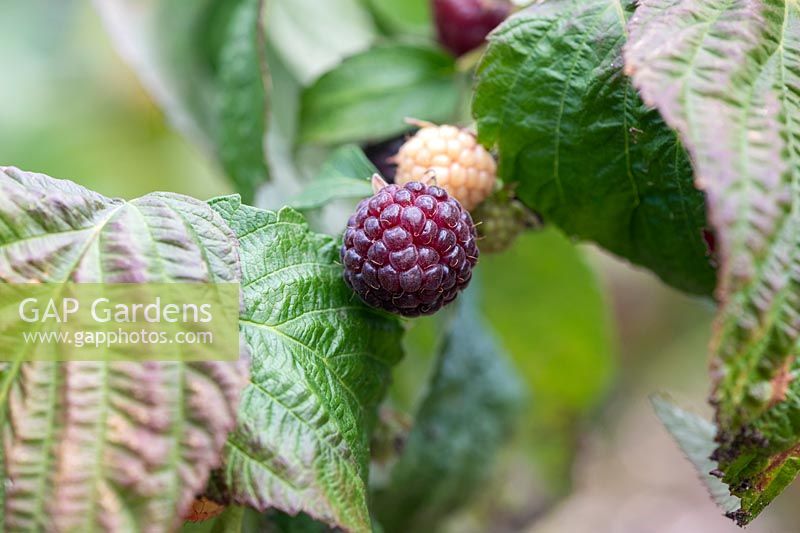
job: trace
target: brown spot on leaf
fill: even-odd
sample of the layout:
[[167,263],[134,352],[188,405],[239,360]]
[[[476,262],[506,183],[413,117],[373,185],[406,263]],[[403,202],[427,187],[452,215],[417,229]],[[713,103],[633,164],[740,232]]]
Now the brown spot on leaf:
[[739,509],[739,510],[728,512],[725,516],[735,521],[738,526],[743,527],[751,520],[751,516],[749,512]]
[[756,488],[760,491],[764,491],[773,478],[770,474],[771,472],[780,467],[791,457],[800,457],[800,444],[798,444],[785,451],[775,455],[771,460],[769,464],[763,471],[756,482]]
[[772,392],[769,404],[770,408],[785,400],[790,385],[794,378],[791,368],[796,357],[792,356],[786,359],[777,372],[771,381],[772,388]]
[[194,500],[188,513],[185,517],[186,520],[192,522],[198,522],[208,520],[220,515],[224,511],[225,506],[211,500],[204,496],[200,496]]

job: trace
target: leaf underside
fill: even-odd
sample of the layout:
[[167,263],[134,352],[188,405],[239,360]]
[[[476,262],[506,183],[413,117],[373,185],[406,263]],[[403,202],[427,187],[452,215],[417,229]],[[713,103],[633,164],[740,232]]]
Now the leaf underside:
[[800,196],[798,190],[800,171],[800,8],[795,1],[764,0],[643,0],[630,24],[630,39],[626,54],[627,68],[648,103],[658,108],[667,122],[679,132],[694,161],[699,186],[707,193],[710,216],[720,243],[720,282],[716,293],[721,303],[713,342],[717,444],[714,456],[733,495],[741,498],[741,507],[729,515],[742,525],[748,523],[794,479],[800,469],[800,382],[796,380],[800,301]]
[[676,287],[698,294],[711,294],[716,279],[702,235],[706,225],[703,195],[693,187],[691,165],[674,132],[664,125],[657,113],[644,106],[622,70],[621,50],[626,38],[625,26],[635,2],[611,0],[552,0],[526,9],[509,19],[491,35],[489,48],[478,69],[478,81],[473,109],[481,142],[499,148],[501,177],[516,184],[519,199],[571,235],[597,242],[605,248],[651,270]]
[[323,74],[333,69],[346,58],[370,48],[377,38],[377,33],[372,19],[359,0],[267,0],[268,21],[267,32],[270,42],[294,77],[304,86],[308,86]]
[[696,469],[699,476],[715,503],[726,512],[734,511],[739,508],[740,504],[739,498],[731,495],[727,485],[710,473],[717,470],[718,466],[717,462],[709,458],[716,447],[714,440],[717,431],[713,424],[693,413],[684,410],[675,405],[670,399],[662,396],[654,396],[651,400],[656,414],[678,444],[686,456]]
[[[239,394],[245,383],[245,369],[236,363],[20,362],[25,353],[18,353],[16,361],[4,367],[0,384],[0,416],[2,421],[5,492],[3,502],[5,531],[56,530],[148,531],[175,528],[196,495],[204,488],[210,470],[219,464],[219,453],[234,422]],[[238,247],[229,227],[206,204],[183,196],[157,193],[129,202],[107,198],[71,183],[10,168],[0,168],[0,281],[8,283],[43,282],[236,282],[240,277]]]
[[330,525],[353,531],[369,531],[370,523],[366,499],[366,479],[369,454],[369,436],[374,420],[376,406],[383,396],[388,383],[390,367],[401,358],[399,322],[363,305],[343,283],[337,239],[311,232],[301,214],[288,208],[276,213],[242,205],[237,197],[225,197],[211,201],[212,207],[226,220],[240,240],[242,257],[242,289],[244,304],[240,328],[252,355],[251,383],[243,394],[236,427],[224,450],[223,480],[231,500],[262,510],[273,507],[294,515],[301,511]]

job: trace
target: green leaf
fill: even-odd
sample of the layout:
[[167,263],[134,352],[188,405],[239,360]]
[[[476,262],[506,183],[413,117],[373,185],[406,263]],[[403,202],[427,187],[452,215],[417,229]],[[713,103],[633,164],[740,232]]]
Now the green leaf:
[[267,0],[240,0],[231,18],[225,40],[220,50],[214,105],[214,114],[218,122],[213,132],[222,165],[235,181],[245,200],[251,201],[258,186],[268,178],[264,145],[267,119],[267,98],[265,88],[270,81],[264,57],[265,38],[260,21],[262,7]]
[[[273,509],[265,512],[259,512],[252,508],[234,506],[243,511],[240,521],[240,528],[235,532],[250,533],[262,532],[277,533],[323,533],[336,531],[322,523],[315,521],[303,512],[294,517]],[[185,525],[182,533],[229,533],[213,531],[214,524],[209,527],[203,528],[189,528]]]
[[429,37],[433,34],[432,14],[429,0],[363,0],[369,7],[381,28],[390,35],[404,36],[402,35]]
[[347,198],[362,198],[372,195],[372,189],[370,181],[363,179],[345,178],[344,177],[312,181],[302,193],[289,201],[289,206],[302,211],[316,209],[324,206],[333,200]]
[[304,85],[308,85],[324,73],[335,67],[345,58],[369,48],[376,38],[376,32],[372,21],[367,11],[363,9],[358,0],[267,0],[269,4],[268,9],[268,32],[269,40],[297,79]]
[[243,528],[243,522],[246,509],[240,506],[228,506],[218,518],[214,526],[211,531],[211,533],[240,533]]
[[317,177],[318,180],[327,180],[339,178],[354,178],[358,179],[369,180],[378,170],[372,162],[367,157],[362,149],[357,145],[344,145],[337,149],[325,163],[322,167]]
[[800,113],[800,5],[776,0],[738,2],[645,0],[630,23],[631,36],[626,57],[628,69],[647,102],[657,107],[669,124],[676,128],[692,156],[699,184],[707,193],[710,216],[719,240],[720,280],[717,295],[721,304],[712,346],[718,447],[714,455],[733,494],[741,499],[741,507],[730,515],[742,525],[754,519],[800,472],[800,429],[796,421],[800,415],[800,381],[796,380],[798,333],[798,237],[800,230],[800,127],[795,119]]
[[[309,517],[308,515],[301,513],[296,516],[290,516],[284,513],[276,512],[270,512],[263,517],[262,528],[270,528],[267,530],[276,533],[323,533],[330,532],[331,529]],[[376,529],[373,527],[373,532],[377,533]]]
[[368,531],[370,524],[366,503],[366,483],[369,454],[369,436],[375,417],[375,407],[383,396],[389,380],[389,368],[401,358],[400,341],[401,328],[398,321],[363,305],[343,282],[337,239],[311,232],[301,214],[288,208],[276,213],[242,205],[237,197],[225,197],[211,201],[212,207],[227,221],[239,239],[242,252],[242,295],[241,330],[252,355],[251,383],[242,396],[236,427],[224,451],[223,479],[234,502],[263,510],[272,506],[293,515],[301,511],[332,526],[354,531]]
[[612,319],[597,279],[579,250],[554,228],[523,235],[507,253],[481,256],[478,272],[485,284],[484,307],[488,319],[503,341],[533,397],[533,401],[526,411],[522,438],[550,497],[563,496],[570,486],[572,465],[581,429],[606,398],[617,368]]
[[[23,354],[5,368],[0,379],[0,416],[4,437],[4,524],[6,530],[91,530],[122,531],[167,530],[177,526],[197,493],[204,489],[210,470],[219,464],[220,452],[233,425],[239,394],[245,382],[244,372],[236,363],[185,363],[76,362],[70,363],[22,362]],[[234,235],[219,216],[204,203],[178,195],[157,193],[129,202],[113,200],[68,182],[9,168],[0,168],[0,282],[35,282],[231,282],[240,280],[238,248]]]
[[424,388],[420,386],[420,381],[430,375],[438,356],[443,339],[447,331],[446,325],[454,311],[454,306],[448,306],[434,315],[419,317],[410,322],[403,336],[403,345],[406,356],[401,364],[393,371],[391,388],[389,392],[389,399],[390,405],[400,412],[412,413],[418,407],[425,392]]
[[322,167],[317,177],[305,188],[303,192],[288,202],[290,206],[299,210],[308,210],[322,207],[332,200],[346,198],[362,198],[372,195],[372,188],[370,178],[379,171],[366,156],[361,148],[356,145],[345,145],[336,150]]
[[709,473],[718,469],[718,463],[710,458],[716,447],[714,440],[716,432],[716,428],[713,424],[694,414],[686,411],[678,407],[668,399],[662,396],[654,396],[651,400],[653,404],[656,414],[681,448],[684,453],[697,470],[698,474],[708,489],[713,500],[726,512],[734,511],[740,507],[739,499],[731,495],[727,486],[719,479]]
[[348,58],[339,67],[320,78],[303,96],[299,138],[304,142],[330,144],[385,139],[409,129],[404,119],[409,117],[436,122],[445,122],[455,116],[459,95],[454,59],[442,52],[429,47],[400,44],[386,44]]
[[496,339],[480,316],[473,287],[458,300],[456,313],[452,321],[427,394],[420,407],[403,453],[391,473],[391,485],[376,494],[375,505],[376,517],[387,533],[407,531],[433,531],[446,516],[469,500],[487,479],[494,458],[507,437],[521,408],[523,388]]
[[710,294],[716,280],[702,236],[706,225],[703,195],[693,187],[689,160],[673,132],[663,124],[657,113],[644,106],[622,71],[621,49],[625,41],[626,17],[633,11],[633,0],[553,0],[530,7],[509,19],[491,35],[489,48],[478,69],[478,81],[473,107],[481,142],[499,148],[500,160],[499,172],[504,180],[516,183],[520,199],[570,235],[596,242],[609,250],[651,270],[671,285],[693,293]]
[[267,118],[267,70],[263,60],[264,42],[261,20],[263,5],[269,0],[237,0],[222,2],[204,0],[188,3],[172,0],[150,0],[141,4],[122,0],[109,0],[95,3],[117,48],[138,74],[142,82],[164,109],[172,123],[180,130],[214,154],[241,193],[249,199],[253,197],[257,185],[270,179],[263,152]]

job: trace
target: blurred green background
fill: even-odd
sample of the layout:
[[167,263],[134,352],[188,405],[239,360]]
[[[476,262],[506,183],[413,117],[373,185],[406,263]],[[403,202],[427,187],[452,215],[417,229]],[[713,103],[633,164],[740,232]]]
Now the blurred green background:
[[132,72],[126,68],[115,54],[89,2],[68,0],[0,0],[0,24],[3,34],[0,56],[3,78],[0,88],[0,158],[4,164],[72,180],[107,195],[133,198],[157,190],[181,192],[204,198],[232,191],[226,181],[202,154],[169,128],[160,112],[149,99]]
[[[553,230],[523,238],[509,255],[485,260],[481,270],[485,310],[528,383],[535,389],[524,417],[525,426],[497,466],[493,478],[471,508],[450,519],[448,531],[621,532],[641,533],[726,532],[739,530],[714,508],[692,469],[654,416],[647,396],[662,389],[708,417],[707,346],[714,309],[708,301],[687,298],[663,286],[652,275],[634,270],[591,247],[579,247],[589,267],[575,260],[571,244]],[[0,163],[69,179],[107,195],[133,198],[155,190],[176,191],[203,199],[233,191],[225,178],[207,157],[174,132],[114,50],[89,2],[73,0],[0,0],[0,73]],[[793,502],[800,496],[797,486],[787,492],[748,530],[754,532],[795,531],[800,514]],[[417,400],[410,391],[423,380],[427,362],[409,357],[398,370],[393,399],[400,407],[411,409]],[[575,439],[564,439],[562,407],[589,414],[573,431]],[[572,494],[547,513],[542,515],[543,495],[570,486],[570,471],[574,481]],[[590,390],[607,398],[601,407],[586,402],[586,383],[603,390]],[[598,273],[601,290],[586,294],[592,272]],[[609,311],[606,317],[585,299],[600,298]],[[575,447],[578,459],[571,468],[566,463]],[[522,269],[522,277],[504,276],[511,269]],[[547,402],[560,397],[558,408]]]

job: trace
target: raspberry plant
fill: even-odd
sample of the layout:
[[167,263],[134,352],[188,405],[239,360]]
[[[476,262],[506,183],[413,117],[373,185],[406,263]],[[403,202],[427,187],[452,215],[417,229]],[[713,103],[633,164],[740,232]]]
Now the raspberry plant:
[[[713,423],[687,413],[658,397],[655,410],[692,460],[725,513],[742,526],[755,519],[800,471],[797,343],[800,149],[800,7],[789,0],[546,0],[509,14],[509,4],[412,0],[96,1],[112,39],[175,126],[199,144],[230,178],[236,194],[204,201],[170,193],[155,193],[130,201],[108,198],[70,182],[10,167],[0,167],[0,280],[7,282],[238,281],[241,285],[241,363],[31,363],[18,354],[0,371],[3,450],[2,518],[5,530],[191,531],[199,517],[216,531],[337,528],[353,532],[435,530],[492,482],[492,464],[513,430],[531,452],[525,463],[543,487],[542,510],[566,494],[580,428],[607,393],[614,367],[607,316],[592,273],[567,238],[590,241],[660,277],[675,289],[712,300],[720,307],[711,349]],[[396,447],[384,446],[376,463],[370,449],[382,401],[401,404],[411,381],[422,399],[404,404],[414,422]],[[473,215],[501,222],[502,237],[485,232],[486,248],[500,252],[523,214],[536,213],[546,225],[499,255],[478,259]],[[396,152],[397,184],[373,192],[369,179],[377,171],[363,149]],[[495,187],[495,173],[521,204],[485,199]],[[430,386],[421,388],[418,362],[433,357]],[[527,299],[541,303],[537,311],[521,313],[508,302]],[[407,117],[427,121],[414,133]],[[437,312],[429,321],[408,317]],[[715,235],[713,255],[705,242]]]

